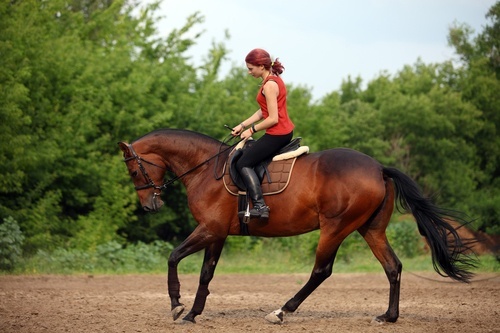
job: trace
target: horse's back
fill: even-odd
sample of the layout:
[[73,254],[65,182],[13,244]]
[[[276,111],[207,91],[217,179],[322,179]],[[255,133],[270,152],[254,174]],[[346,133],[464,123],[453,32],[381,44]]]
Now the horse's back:
[[373,177],[377,179],[382,179],[382,172],[383,166],[375,159],[365,154],[355,150],[347,148],[336,148],[309,154],[310,160],[304,162],[315,165],[316,171],[324,174],[329,177],[339,178],[350,177],[357,177],[366,178]]
[[[335,148],[309,154],[303,158],[298,159],[292,185],[296,180],[297,192],[309,188],[310,198],[314,197],[320,207],[341,211],[354,204],[372,206],[376,206],[382,202],[385,196],[385,184],[382,165],[370,156],[354,150],[345,148]],[[332,206],[332,200],[338,204]]]

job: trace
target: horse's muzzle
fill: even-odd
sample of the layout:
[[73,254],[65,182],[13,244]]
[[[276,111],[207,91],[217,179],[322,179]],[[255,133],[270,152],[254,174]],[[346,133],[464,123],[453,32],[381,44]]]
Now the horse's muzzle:
[[142,206],[143,210],[147,212],[158,212],[160,208],[164,205],[163,201],[158,197],[160,196],[153,196],[153,197],[148,204]]

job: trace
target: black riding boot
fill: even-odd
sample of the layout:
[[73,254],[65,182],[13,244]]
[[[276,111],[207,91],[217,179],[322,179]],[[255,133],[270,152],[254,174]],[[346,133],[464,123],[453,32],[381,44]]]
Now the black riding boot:
[[259,218],[262,222],[267,222],[269,215],[270,209],[265,203],[263,197],[261,186],[258,178],[254,170],[248,167],[241,168],[240,174],[246,186],[248,194],[253,203],[253,207],[250,211],[251,218]]

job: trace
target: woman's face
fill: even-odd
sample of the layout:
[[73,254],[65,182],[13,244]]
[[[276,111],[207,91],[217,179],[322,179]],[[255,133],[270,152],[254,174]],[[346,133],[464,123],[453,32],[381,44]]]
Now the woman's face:
[[263,65],[257,66],[247,63],[246,66],[247,64],[248,73],[251,75],[256,78],[262,77],[264,73],[265,69]]

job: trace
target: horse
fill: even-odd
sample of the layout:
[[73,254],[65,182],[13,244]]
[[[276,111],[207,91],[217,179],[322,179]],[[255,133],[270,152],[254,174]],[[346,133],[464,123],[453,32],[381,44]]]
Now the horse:
[[[345,148],[336,148],[307,154],[297,158],[288,187],[280,194],[266,197],[266,203],[272,208],[268,223],[251,222],[246,225],[250,235],[264,237],[294,236],[319,229],[319,239],[315,254],[314,266],[308,280],[299,291],[280,308],[270,313],[265,317],[270,323],[283,324],[285,314],[293,313],[308,296],[326,279],[331,275],[336,254],[343,240],[350,234],[356,231],[360,233],[383,268],[389,282],[389,302],[387,311],[372,320],[377,323],[396,322],[399,316],[399,305],[402,264],[389,244],[385,231],[395,206],[413,214],[420,233],[427,241],[431,250],[433,265],[437,273],[461,282],[469,282],[473,275],[474,259],[463,254],[467,246],[447,220],[457,217],[453,211],[438,207],[429,198],[424,197],[418,185],[407,175],[395,168],[384,166],[371,157],[360,152]],[[118,142],[143,209],[148,212],[157,212],[164,204],[159,194],[177,179],[182,182],[186,189],[189,209],[198,224],[189,236],[172,251],[168,259],[168,293],[170,298],[172,319],[176,321],[186,308],[180,301],[180,285],[177,268],[181,259],[204,249],[204,257],[197,290],[192,309],[183,317],[182,322],[195,323],[195,318],[203,312],[209,292],[209,284],[212,279],[226,239],[229,235],[241,235],[241,228],[237,213],[237,199],[226,190],[217,174],[222,168],[220,164],[228,158],[231,146],[224,142],[197,132],[177,129],[157,129],[130,143]],[[174,174],[174,178],[164,182],[167,169]]]

